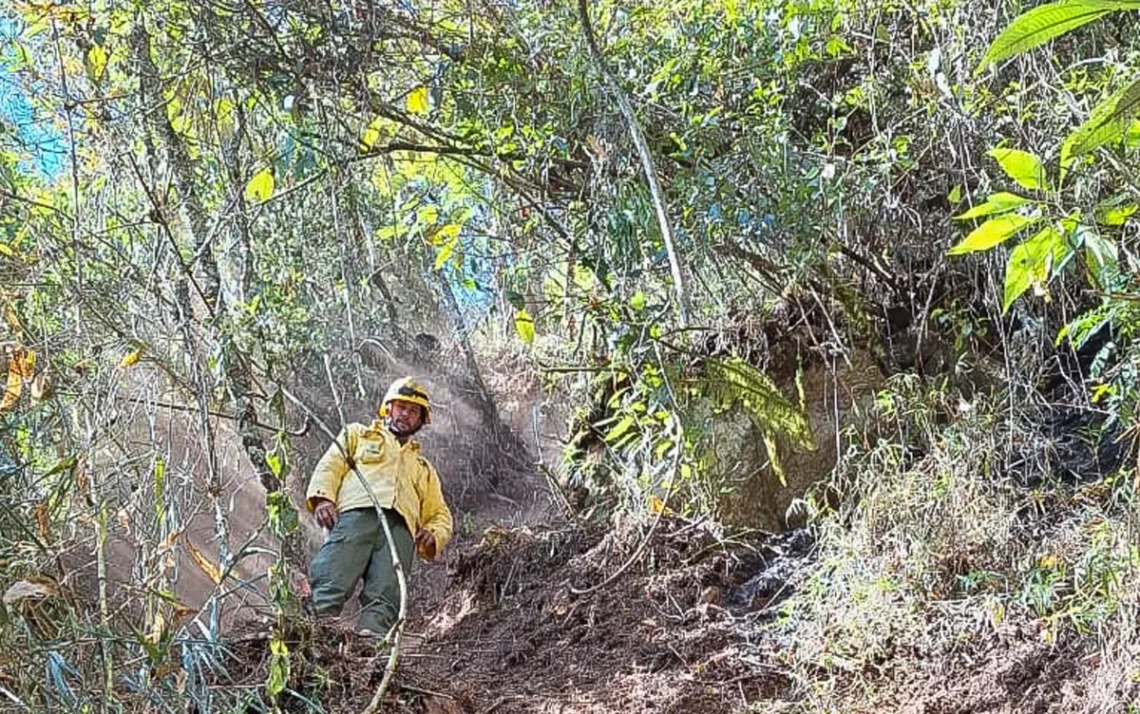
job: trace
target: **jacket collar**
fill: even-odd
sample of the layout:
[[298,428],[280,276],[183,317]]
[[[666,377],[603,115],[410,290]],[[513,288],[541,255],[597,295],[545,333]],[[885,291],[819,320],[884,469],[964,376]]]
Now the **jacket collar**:
[[[390,432],[382,421],[375,418],[366,430],[366,434],[374,434],[390,440],[399,446],[399,442],[395,435]],[[401,448],[413,452],[419,452],[421,449],[421,443],[410,438]]]

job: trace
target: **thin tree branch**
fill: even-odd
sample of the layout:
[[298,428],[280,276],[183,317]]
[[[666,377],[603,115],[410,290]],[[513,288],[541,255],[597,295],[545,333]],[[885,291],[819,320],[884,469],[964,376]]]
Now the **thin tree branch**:
[[610,91],[617,101],[639,155],[655,208],[660,230],[670,265],[679,316],[683,327],[688,321],[685,289],[671,229],[652,157],[628,98],[606,66],[604,58],[596,41],[589,16],[588,0],[578,0],[577,5],[583,32],[591,56]]
[[[335,444],[368,496],[381,522],[392,559],[400,591],[400,603],[397,621],[390,633],[392,637],[392,647],[382,680],[364,714],[374,714],[378,711],[380,701],[388,688],[397,666],[407,611],[407,587],[406,576],[383,508],[373,490],[339,438],[309,406],[282,386],[282,394],[301,409]],[[347,428],[342,402],[336,389],[327,355],[325,355],[324,362],[326,373],[336,406],[342,432]]]

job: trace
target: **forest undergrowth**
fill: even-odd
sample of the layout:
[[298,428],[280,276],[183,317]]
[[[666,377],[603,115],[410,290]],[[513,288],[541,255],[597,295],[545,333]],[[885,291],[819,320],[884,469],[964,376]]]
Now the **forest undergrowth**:
[[[331,712],[382,709],[430,714],[633,712],[1140,712],[1137,436],[1140,432],[1140,4],[1135,0],[883,0],[537,1],[66,0],[0,4],[0,676],[0,711]],[[311,467],[346,421],[370,421],[389,380],[410,373],[431,390],[434,420],[421,436],[455,513],[455,538],[442,561],[416,570],[395,679],[388,653],[304,616],[307,565],[325,535],[303,508]]]

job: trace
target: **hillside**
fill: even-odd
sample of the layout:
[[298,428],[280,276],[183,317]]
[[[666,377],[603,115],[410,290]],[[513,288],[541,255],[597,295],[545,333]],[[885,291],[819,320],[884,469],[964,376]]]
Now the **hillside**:
[[[746,712],[1133,712],[1139,707],[1137,546],[1140,253],[1140,5],[1131,0],[849,2],[845,0],[511,1],[98,0],[0,5],[0,710],[45,712],[741,713]],[[344,554],[374,536],[358,567],[392,584],[376,532],[326,531],[317,523],[342,507],[340,486],[316,516],[305,507],[310,475],[333,443],[346,457],[333,480],[360,477],[362,504],[389,497],[422,553],[454,535],[436,563],[416,561],[390,639],[378,644],[354,635],[355,603],[338,619],[315,618],[309,567],[320,547]]]

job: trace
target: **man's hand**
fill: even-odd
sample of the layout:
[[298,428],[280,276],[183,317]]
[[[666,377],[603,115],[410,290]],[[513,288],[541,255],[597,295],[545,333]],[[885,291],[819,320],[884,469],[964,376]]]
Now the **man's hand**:
[[420,529],[417,534],[415,540],[416,549],[421,558],[428,561],[433,561],[437,554],[437,546],[435,538],[432,533],[425,529]]
[[326,499],[321,499],[314,509],[314,516],[317,523],[326,529],[332,529],[335,525],[338,515],[336,506],[330,501]]

